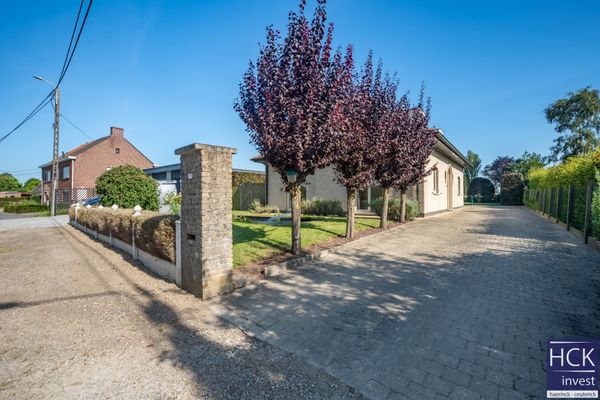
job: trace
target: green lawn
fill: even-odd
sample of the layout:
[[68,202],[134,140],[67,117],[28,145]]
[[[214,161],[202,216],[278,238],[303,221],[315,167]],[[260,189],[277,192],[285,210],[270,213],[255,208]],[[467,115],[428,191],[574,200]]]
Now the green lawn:
[[[233,258],[234,268],[242,266],[289,250],[291,245],[291,224],[271,225],[261,224],[250,222],[233,221]],[[345,217],[319,217],[323,220],[303,222],[301,232],[302,247],[306,247],[326,241],[337,236],[345,235]],[[371,218],[357,218],[355,222],[355,232],[379,226],[379,219]]]

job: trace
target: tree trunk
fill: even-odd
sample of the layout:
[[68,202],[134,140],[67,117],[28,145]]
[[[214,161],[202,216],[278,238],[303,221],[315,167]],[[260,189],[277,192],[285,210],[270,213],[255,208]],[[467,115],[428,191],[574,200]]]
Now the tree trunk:
[[293,254],[296,255],[300,254],[301,248],[301,189],[299,184],[292,186],[290,191],[292,207],[292,247],[291,249]]
[[352,238],[354,231],[354,226],[356,203],[356,191],[353,189],[347,187],[347,213],[346,236],[348,238]]
[[401,192],[401,207],[400,218],[400,222],[405,222],[406,216],[406,204],[407,198],[406,189],[402,189]]
[[382,213],[380,223],[380,228],[385,229],[386,229],[387,225],[388,208],[389,196],[389,188],[383,188],[383,194],[382,201],[383,199],[382,209]]

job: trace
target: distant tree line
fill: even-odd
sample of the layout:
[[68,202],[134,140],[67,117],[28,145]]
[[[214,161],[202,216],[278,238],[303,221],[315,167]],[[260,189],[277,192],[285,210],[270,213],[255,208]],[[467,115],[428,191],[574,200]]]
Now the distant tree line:
[[18,179],[9,173],[2,173],[0,176],[0,191],[10,191],[31,192],[35,187],[41,183],[41,180],[36,178],[31,178],[21,184]]

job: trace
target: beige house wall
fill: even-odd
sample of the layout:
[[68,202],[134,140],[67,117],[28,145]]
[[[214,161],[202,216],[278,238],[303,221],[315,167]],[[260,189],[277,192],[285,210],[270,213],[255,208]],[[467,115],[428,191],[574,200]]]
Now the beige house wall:
[[[428,163],[428,168],[437,167],[439,174],[439,190],[434,192],[433,173],[428,174],[421,184],[408,190],[408,198],[418,200],[421,215],[428,215],[446,211],[452,208],[456,208],[464,206],[463,179],[463,164],[460,159],[439,142]],[[306,197],[309,200],[319,199],[338,200],[346,211],[347,201],[346,189],[336,179],[333,167],[326,167],[308,178],[305,185]],[[277,206],[281,210],[289,210],[289,194],[285,191],[279,175],[273,168],[267,165],[266,171],[267,181],[267,201],[269,205]],[[399,192],[394,190],[390,193],[390,197],[399,197]]]
[[430,169],[437,168],[439,180],[438,190],[434,191],[434,175],[433,171],[424,179],[423,186],[423,199],[422,212],[426,215],[428,215],[454,208],[462,207],[464,205],[463,180],[463,166],[450,159],[437,148],[433,153],[426,168]]

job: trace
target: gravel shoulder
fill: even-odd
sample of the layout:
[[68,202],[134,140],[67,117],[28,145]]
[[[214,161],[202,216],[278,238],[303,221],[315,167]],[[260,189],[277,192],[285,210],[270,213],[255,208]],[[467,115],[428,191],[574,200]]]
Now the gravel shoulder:
[[56,228],[0,231],[0,372],[0,398],[126,398],[287,399],[321,398],[326,399],[361,398],[352,389],[318,368],[310,365],[297,356],[245,335],[242,331],[213,314],[207,304],[171,284],[144,271],[127,256],[110,249],[68,226]]

